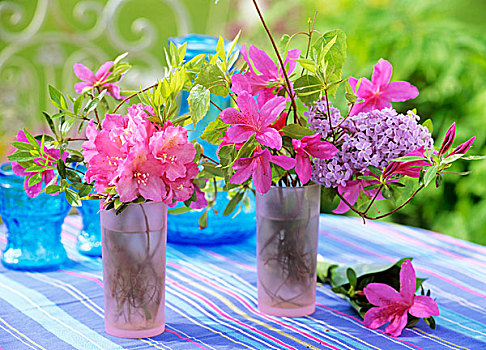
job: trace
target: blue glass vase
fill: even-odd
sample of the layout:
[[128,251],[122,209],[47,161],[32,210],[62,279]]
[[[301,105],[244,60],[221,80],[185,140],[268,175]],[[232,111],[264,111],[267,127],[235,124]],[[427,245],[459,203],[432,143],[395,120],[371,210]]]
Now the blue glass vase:
[[[101,235],[100,212],[100,200],[81,200],[82,205],[77,208],[82,217],[82,222],[83,226],[77,238],[76,248],[80,253],[88,256],[99,257],[102,255]],[[87,168],[80,164],[78,164],[75,168],[85,173]]]
[[[168,215],[167,236],[169,242],[187,244],[218,244],[238,242],[255,234],[256,223],[255,208],[255,200],[251,196],[248,207],[244,206],[238,215],[234,219],[232,215],[224,217],[222,214],[230,199],[227,192],[218,192],[215,208],[218,213],[217,215],[212,209],[207,212],[207,228],[199,229],[198,220],[202,213],[200,210],[177,215]],[[195,34],[191,34],[180,38],[170,38],[168,42],[172,42],[178,47],[187,42],[185,60],[188,61],[200,54],[215,55],[218,38]],[[191,141],[201,135],[209,123],[217,118],[219,111],[215,106],[211,105],[209,112],[197,125],[196,130],[188,130],[188,136]],[[202,140],[197,140],[204,148],[204,153],[214,159],[218,158],[216,153],[218,146]],[[230,97],[223,97],[211,94],[211,100],[222,109],[232,106]],[[190,112],[187,101],[188,92],[184,91],[181,97],[180,115]],[[225,47],[230,46],[225,43]]]
[[76,248],[81,253],[88,256],[98,257],[101,256],[102,251],[101,240],[100,209],[100,200],[82,200],[82,206],[77,208],[82,217],[83,227],[77,238]]
[[7,228],[7,243],[1,260],[4,266],[12,269],[36,271],[54,269],[60,266],[67,258],[66,252],[61,242],[62,225],[66,216],[70,210],[70,206],[63,195],[52,196],[42,193],[34,198],[28,197],[24,191],[24,178],[14,174],[10,163],[2,163],[0,167],[0,214]]

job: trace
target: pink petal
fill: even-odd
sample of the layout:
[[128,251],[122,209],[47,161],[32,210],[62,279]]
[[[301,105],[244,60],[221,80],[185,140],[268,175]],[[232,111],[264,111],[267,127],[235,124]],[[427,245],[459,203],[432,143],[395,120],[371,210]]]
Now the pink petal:
[[249,81],[249,76],[245,74],[234,74],[231,78],[232,85],[231,90],[238,95],[243,91],[250,92],[251,89]]
[[303,185],[310,181],[311,173],[311,162],[308,155],[303,152],[297,152],[296,157],[296,161],[295,170],[300,180]]
[[428,296],[419,295],[414,297],[414,303],[409,310],[410,314],[416,317],[422,318],[432,316],[439,316],[439,309],[437,304],[432,298]]
[[95,78],[97,82],[104,81],[106,78],[110,73],[108,72],[114,64],[114,62],[112,61],[107,61],[109,62],[105,62],[98,70],[95,75]]
[[[300,57],[301,51],[298,49],[292,49],[287,52],[287,55],[285,59],[284,64],[289,75],[294,71],[297,62],[293,59],[296,59]],[[281,72],[281,68],[279,65],[279,73]]]
[[93,84],[96,80],[94,75],[92,71],[85,66],[81,64],[74,64],[73,69],[75,74],[79,79]]
[[237,105],[243,115],[240,117],[241,121],[240,124],[249,125],[257,125],[256,116],[258,113],[258,107],[256,102],[250,94],[246,92],[243,92],[238,95],[237,100]]
[[244,182],[253,174],[255,166],[254,167],[254,162],[253,158],[239,158],[235,163],[233,167],[238,170],[233,174],[233,175],[230,180],[230,183],[235,184],[240,184]]
[[374,95],[375,90],[374,88],[374,84],[366,78],[361,78],[361,81],[357,94],[360,98],[364,98],[366,99]]
[[107,89],[108,93],[114,98],[119,100],[120,99],[123,97],[120,94],[120,87],[118,86],[114,83],[108,83],[101,86],[106,89]]
[[254,134],[255,130],[247,126],[237,125],[231,127],[227,130],[226,137],[227,135],[227,140],[232,143],[237,143],[246,142],[250,136]]
[[251,59],[256,70],[260,73],[266,76],[269,76],[277,78],[278,77],[277,72],[277,68],[275,64],[271,58],[263,51],[252,45],[249,49],[249,55]]
[[446,153],[450,148],[451,147],[455,137],[455,121],[449,128],[445,136],[438,153],[438,157]]
[[241,112],[235,109],[230,107],[223,110],[220,114],[221,120],[225,123],[235,125],[245,125],[245,120]]
[[[339,185],[338,187],[338,191],[352,206],[356,202],[361,190],[360,182],[356,180],[346,182],[346,187]],[[351,209],[345,202],[341,200],[337,208],[332,213],[341,214],[346,212]]]
[[285,109],[286,105],[286,98],[278,96],[270,100],[265,103],[261,109],[260,112],[262,119],[262,127],[267,126],[274,122],[280,115],[283,110]]
[[24,181],[24,188],[27,195],[28,196],[33,198],[40,194],[40,193],[42,190],[42,181],[32,186],[28,186],[28,183],[29,179],[34,175],[29,175],[31,176],[26,177]]
[[408,305],[412,304],[415,293],[416,285],[416,275],[410,260],[406,260],[401,264],[400,277],[400,294],[404,300]]
[[348,81],[351,86],[354,92],[355,91],[356,93],[356,86],[359,80],[359,79],[352,77],[351,76],[348,80]]
[[93,86],[92,85],[92,83],[78,82],[80,83],[75,83],[74,87],[77,94],[81,94],[83,92],[84,88]]
[[335,146],[328,142],[324,141],[319,141],[319,143],[315,145],[310,145],[306,147],[306,151],[312,156],[321,159],[330,159],[334,157],[338,150]]
[[389,83],[387,87],[381,90],[381,96],[389,101],[398,102],[416,98],[420,94],[417,88],[409,83],[404,81],[395,81],[390,83]]
[[295,159],[289,157],[284,155],[274,156],[272,155],[270,159],[270,161],[278,165],[283,168],[283,169],[288,170],[292,169],[295,165],[296,163]]
[[388,285],[380,283],[370,283],[363,290],[369,302],[374,305],[379,306],[384,306],[392,304],[401,302],[403,298],[395,289]]
[[269,127],[266,128],[260,132],[256,132],[256,140],[261,144],[265,146],[279,150],[282,146],[282,138],[278,131],[276,129]]
[[121,201],[126,203],[134,200],[139,196],[138,188],[136,182],[132,178],[132,176],[122,176],[116,183],[116,188],[119,195]]
[[24,177],[25,176],[29,174],[31,175],[31,173],[26,173],[24,168],[17,163],[19,162],[12,162],[11,167],[12,165],[12,170],[16,175]]
[[162,194],[165,194],[167,191],[164,183],[160,177],[153,174],[149,174],[148,181],[147,185],[139,185],[139,190],[140,194],[146,199],[154,201],[162,201]]
[[380,96],[372,100],[373,102],[372,110],[381,110],[385,108],[391,108],[392,106],[390,102],[386,99]]
[[391,336],[393,337],[397,337],[401,334],[407,323],[408,319],[406,310],[404,310],[402,314],[395,314],[389,325],[386,327],[385,332]]
[[386,86],[390,81],[392,73],[392,65],[387,61],[381,58],[378,62],[374,67],[374,69],[372,77],[372,81],[373,85],[380,88]]
[[451,152],[446,158],[452,155],[457,154],[465,154],[470,148],[475,140],[476,137],[472,137],[472,138],[465,142],[460,145]]
[[264,148],[262,155],[259,159],[259,163],[256,167],[253,177],[253,180],[255,188],[259,193],[264,194],[270,190],[272,179],[272,174],[269,159],[270,161],[270,154],[268,150]]
[[395,307],[391,305],[387,306],[379,307],[372,308],[366,312],[364,319],[364,323],[365,327],[369,328],[374,329],[378,328],[391,320],[393,316],[393,311],[395,311]]

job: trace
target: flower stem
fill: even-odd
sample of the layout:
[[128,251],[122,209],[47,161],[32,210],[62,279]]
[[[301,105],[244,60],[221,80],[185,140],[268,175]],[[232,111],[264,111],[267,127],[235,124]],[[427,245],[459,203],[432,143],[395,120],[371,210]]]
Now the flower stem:
[[133,94],[127,97],[120,102],[113,111],[113,113],[117,113],[116,112],[124,103],[137,95],[142,92],[144,92],[148,90],[157,86],[159,84],[157,83],[156,83]]

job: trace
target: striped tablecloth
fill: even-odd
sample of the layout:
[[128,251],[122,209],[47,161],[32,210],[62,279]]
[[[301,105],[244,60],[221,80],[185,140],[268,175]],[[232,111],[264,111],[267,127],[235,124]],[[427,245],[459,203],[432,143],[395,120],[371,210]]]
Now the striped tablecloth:
[[[74,249],[75,238],[82,224],[78,216],[67,217],[64,227],[63,240],[71,261],[56,272],[32,273],[10,271],[0,266],[0,349],[9,350],[20,349],[182,349],[486,349],[486,248],[435,233],[398,225],[370,222],[365,225],[355,218],[322,216],[320,223],[319,252],[329,260],[340,263],[374,263],[393,262],[402,257],[413,256],[418,277],[428,277],[425,286],[431,289],[439,304],[441,316],[437,318],[437,330],[431,330],[421,321],[415,328],[405,330],[400,338],[387,337],[382,330],[369,330],[347,302],[331,292],[327,286],[317,286],[317,311],[310,316],[299,318],[276,318],[259,313],[256,304],[256,279],[255,238],[241,244],[216,247],[204,247],[169,245],[168,250],[166,317],[166,331],[161,335],[146,339],[122,339],[110,336],[104,332],[103,315],[103,286],[101,261],[80,256]],[[0,234],[0,246],[5,244],[4,227]]]

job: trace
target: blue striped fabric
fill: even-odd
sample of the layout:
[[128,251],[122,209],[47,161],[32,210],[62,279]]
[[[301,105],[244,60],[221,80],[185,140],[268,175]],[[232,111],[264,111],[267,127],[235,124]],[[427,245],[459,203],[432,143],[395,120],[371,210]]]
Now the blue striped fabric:
[[[103,315],[103,286],[101,261],[79,255],[75,250],[75,239],[82,222],[78,216],[67,217],[62,237],[71,261],[55,272],[33,273],[10,271],[0,266],[0,350],[37,349],[201,349],[486,349],[486,248],[446,236],[418,229],[386,223],[368,222],[365,226],[358,219],[325,215],[321,217],[320,226],[319,251],[328,261],[344,264],[393,262],[404,256],[413,256],[417,276],[428,278],[424,286],[431,289],[439,304],[441,316],[437,317],[437,330],[431,330],[421,321],[415,328],[405,330],[400,338],[387,337],[382,330],[370,330],[365,328],[362,321],[345,300],[331,292],[328,286],[317,286],[317,311],[310,316],[299,318],[278,318],[261,314],[256,307],[256,279],[255,238],[241,244],[216,247],[204,247],[169,245],[167,255],[167,270],[166,331],[158,336],[145,339],[122,339],[110,336],[104,332]],[[0,247],[5,244],[5,228],[0,228]]]

